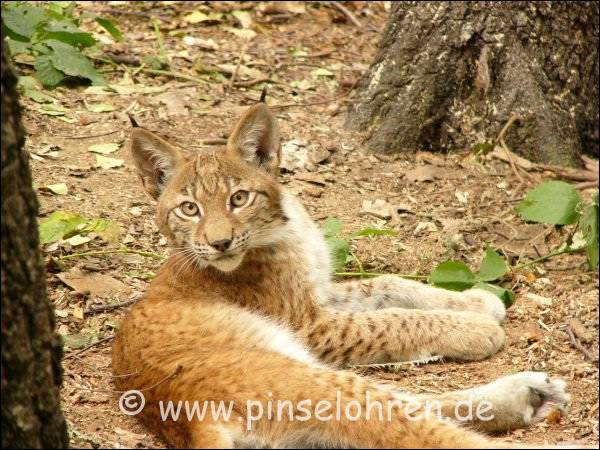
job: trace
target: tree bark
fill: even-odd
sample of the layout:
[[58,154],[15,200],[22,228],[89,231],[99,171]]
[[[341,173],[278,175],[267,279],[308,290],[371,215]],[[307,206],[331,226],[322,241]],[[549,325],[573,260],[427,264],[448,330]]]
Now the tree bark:
[[598,155],[599,132],[598,125],[598,29],[599,25],[598,2],[483,2],[393,2],[390,17],[377,55],[369,71],[360,83],[358,100],[349,111],[347,126],[366,132],[368,147],[381,152],[413,152],[421,149],[439,151],[470,148],[477,143],[492,143],[513,114],[521,118],[508,129],[505,140],[510,149],[536,162],[576,165],[582,152]]
[[47,299],[45,272],[39,248],[37,221],[38,203],[33,189],[27,154],[23,149],[24,135],[16,89],[16,79],[8,63],[4,34],[2,33],[1,52],[1,154],[2,176],[1,273],[2,302],[1,321],[1,414],[2,448],[66,448],[68,441],[66,425],[60,406],[59,387],[62,375],[61,368],[62,344],[54,329],[54,313]]

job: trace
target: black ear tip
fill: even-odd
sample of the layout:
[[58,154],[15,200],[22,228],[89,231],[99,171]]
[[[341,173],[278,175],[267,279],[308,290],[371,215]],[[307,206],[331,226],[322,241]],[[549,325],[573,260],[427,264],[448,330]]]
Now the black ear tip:
[[262,103],[266,103],[266,98],[268,91],[267,85],[265,85],[262,90],[261,93],[260,100],[258,100]]
[[137,128],[141,127],[140,126],[136,120],[133,116],[132,114],[128,113],[127,114],[131,123],[132,127]]

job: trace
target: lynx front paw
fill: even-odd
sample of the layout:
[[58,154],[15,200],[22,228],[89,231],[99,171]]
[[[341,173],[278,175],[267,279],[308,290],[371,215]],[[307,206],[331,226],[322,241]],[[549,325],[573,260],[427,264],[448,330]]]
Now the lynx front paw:
[[485,290],[476,288],[461,292],[467,299],[472,301],[478,305],[475,312],[478,312],[490,315],[500,322],[504,320],[506,313],[506,309],[504,304],[500,298],[494,294]]
[[455,312],[453,316],[455,320],[454,323],[448,325],[444,335],[439,336],[440,340],[439,342],[440,348],[436,354],[449,358],[466,361],[474,361],[484,359],[498,352],[503,345],[505,340],[505,333],[496,320],[488,315],[469,312]]
[[566,383],[562,380],[549,378],[547,374],[542,372],[523,372],[501,378],[478,389],[478,397],[482,400],[486,400],[492,404],[493,420],[485,427],[489,430],[506,430],[525,427],[542,420],[557,409],[563,416],[566,412],[570,401],[570,396],[566,391]]

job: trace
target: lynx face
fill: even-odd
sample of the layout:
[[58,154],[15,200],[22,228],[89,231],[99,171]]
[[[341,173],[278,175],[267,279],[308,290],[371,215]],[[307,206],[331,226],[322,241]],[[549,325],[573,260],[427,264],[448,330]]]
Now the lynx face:
[[209,265],[226,272],[235,270],[242,262],[245,254],[249,249],[276,244],[281,229],[287,221],[281,206],[280,190],[275,177],[279,161],[279,135],[274,118],[265,106],[261,104],[252,108],[244,115],[231,135],[226,149],[202,152],[187,156],[157,136],[146,130],[135,128],[132,134],[131,148],[135,163],[146,191],[157,200],[157,223],[175,251],[181,253],[189,262],[201,266]]

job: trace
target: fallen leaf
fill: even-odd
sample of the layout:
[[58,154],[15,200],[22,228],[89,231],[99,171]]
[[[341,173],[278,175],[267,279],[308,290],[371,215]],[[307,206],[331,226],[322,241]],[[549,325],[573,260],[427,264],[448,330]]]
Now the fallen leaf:
[[75,306],[73,309],[73,317],[77,318],[75,319],[83,320],[84,318],[84,312],[83,308],[79,306]]
[[314,77],[333,77],[335,74],[329,70],[328,70],[324,68],[319,68],[312,71],[311,74]]
[[72,246],[74,247],[79,246],[91,241],[92,240],[90,237],[84,236],[78,234],[78,235],[73,236],[65,240],[67,242]]
[[554,409],[545,417],[545,421],[548,423],[553,424],[560,424],[562,415],[559,409]]
[[251,40],[255,37],[257,33],[254,31],[250,29],[241,29],[230,27],[224,27],[223,30],[231,33],[244,40],[249,41]]
[[569,320],[569,325],[575,336],[584,343],[587,343],[593,341],[593,333],[585,327],[585,325],[577,318],[573,318]]
[[97,155],[96,158],[96,166],[105,169],[116,168],[121,166],[124,164],[124,160],[120,159],[113,158],[107,157],[101,155]]
[[167,109],[167,114],[170,116],[185,115],[189,115],[188,106],[183,93],[175,91],[170,91],[162,94],[156,97],[159,102],[165,104]]
[[66,195],[68,192],[68,188],[66,184],[64,183],[59,183],[57,184],[53,184],[45,186],[39,188],[39,190],[44,191],[50,192],[57,195]]
[[219,49],[219,47],[213,39],[201,39],[197,37],[185,35],[182,40],[185,45],[192,46],[196,46],[201,48],[205,50],[215,51]]
[[111,112],[115,110],[116,109],[112,104],[106,103],[100,103],[96,104],[91,104],[87,106],[87,110],[91,112],[99,113],[104,112]]
[[248,11],[240,10],[235,10],[230,13],[238,20],[238,21],[242,27],[242,28],[246,29],[250,28],[253,24],[253,21],[252,16]]
[[362,207],[359,215],[368,215],[373,216],[377,218],[386,220],[391,218],[393,210],[392,206],[386,201],[382,199],[377,199],[373,201],[369,200],[363,200]]
[[438,231],[438,229],[434,222],[419,222],[415,228],[414,232],[413,230],[413,235],[418,235],[423,233],[424,232],[429,232],[429,233]]
[[536,302],[537,303],[544,306],[551,306],[553,303],[552,299],[535,294],[531,293],[526,293],[524,296],[525,299]]
[[211,25],[215,24],[220,23],[222,19],[222,13],[212,12],[208,14],[208,15],[200,11],[195,11],[183,17],[185,21],[192,24],[201,23],[205,25]]
[[103,144],[98,144],[92,145],[88,147],[88,151],[101,154],[109,154],[114,152],[118,150],[120,146],[120,144],[116,143],[107,143]]
[[67,272],[60,273],[56,275],[63,283],[75,291],[82,293],[88,293],[93,296],[126,292],[129,288],[122,282],[110,276],[96,272],[87,272],[75,267]]
[[324,178],[318,175],[313,174],[309,173],[300,173],[295,176],[296,179],[320,186],[325,186],[326,184]]
[[90,344],[96,340],[96,335],[89,335],[79,334],[67,334],[62,336],[65,349],[79,349],[84,347]]
[[469,192],[465,192],[457,190],[456,192],[455,190],[455,196],[459,202],[464,204],[468,203],[469,195],[470,195]]
[[433,181],[440,176],[436,173],[440,170],[430,165],[422,165],[424,166],[419,166],[414,169],[407,171],[405,174],[406,180],[416,182]]

